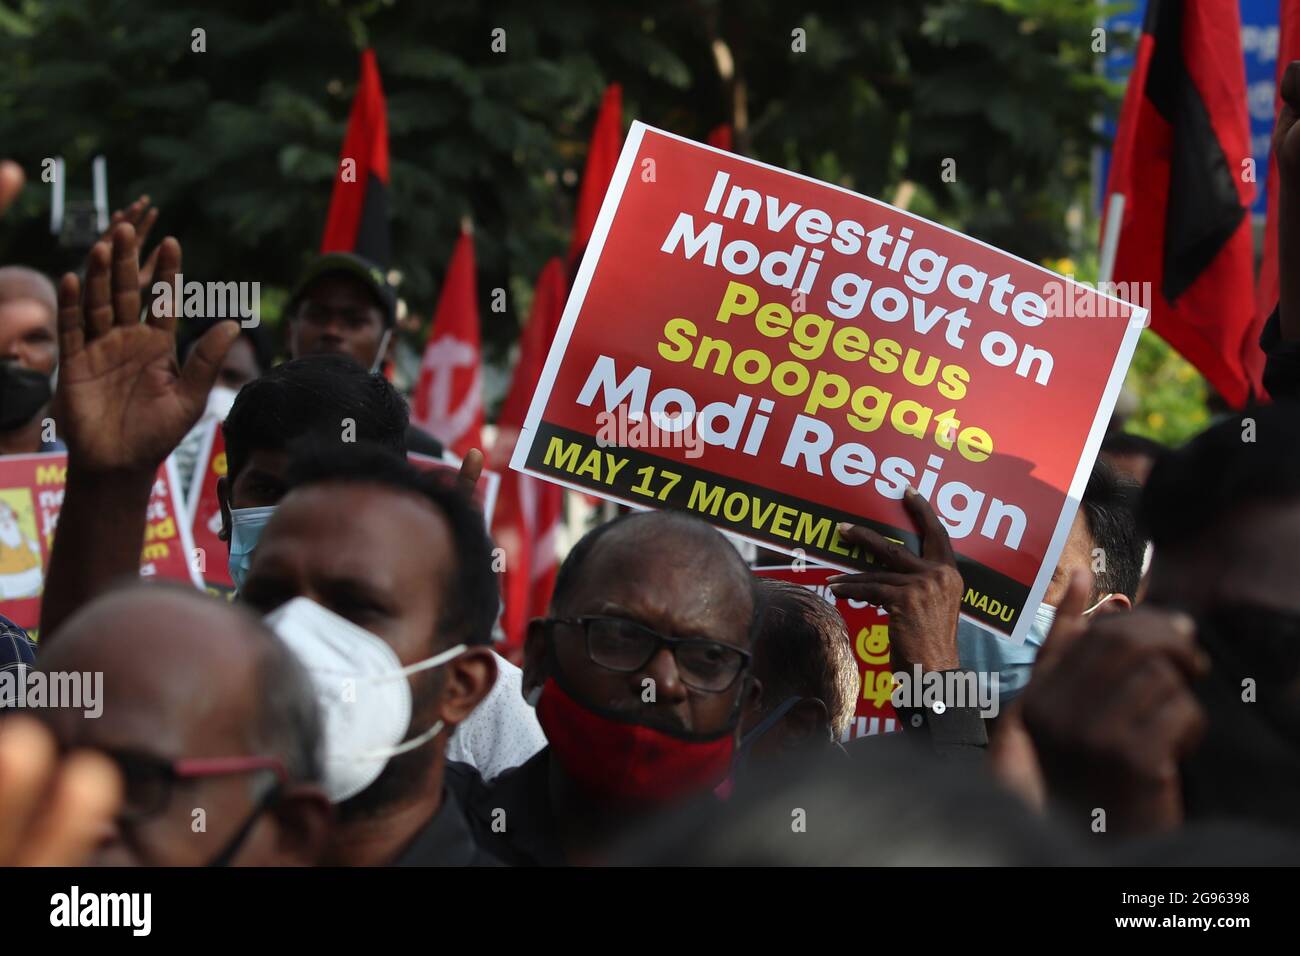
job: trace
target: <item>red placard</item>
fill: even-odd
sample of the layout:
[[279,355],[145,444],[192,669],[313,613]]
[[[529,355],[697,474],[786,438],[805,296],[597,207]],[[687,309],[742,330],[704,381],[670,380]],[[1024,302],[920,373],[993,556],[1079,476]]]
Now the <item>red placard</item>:
[[220,422],[213,420],[207,424],[201,440],[191,483],[187,513],[189,517],[198,568],[207,589],[210,593],[226,596],[232,595],[235,588],[228,569],[228,544],[220,539],[222,517],[217,488],[218,480],[226,476],[227,468],[223,433]]
[[753,569],[756,575],[783,581],[806,587],[834,606],[844,620],[859,672],[859,690],[854,718],[840,741],[845,742],[860,737],[902,730],[892,704],[893,674],[891,670],[887,612],[874,604],[838,597],[830,591],[827,581],[838,570],[815,567],[795,567],[779,566]]
[[[39,622],[43,578],[64,496],[67,456],[62,452],[0,457],[0,613],[34,634]],[[173,462],[170,458],[159,468],[148,503],[146,533],[141,559],[140,576],[182,580],[201,588],[202,580],[192,566],[193,547]]]
[[962,614],[1022,641],[1055,567],[1146,315],[1142,311],[944,227],[863,196],[635,123],[627,140],[511,462],[515,469],[629,504],[682,509],[761,544],[835,567],[851,568],[864,557],[839,539],[838,522],[866,525],[917,550],[916,535],[901,500],[909,483],[928,499],[949,530],[966,585]]

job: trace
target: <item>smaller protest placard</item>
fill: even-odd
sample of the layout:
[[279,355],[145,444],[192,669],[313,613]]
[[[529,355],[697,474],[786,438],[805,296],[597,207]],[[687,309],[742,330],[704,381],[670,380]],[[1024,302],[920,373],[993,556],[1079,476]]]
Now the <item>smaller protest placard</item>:
[[216,595],[230,596],[234,591],[234,584],[228,571],[228,544],[219,538],[222,525],[222,517],[217,485],[227,472],[224,438],[220,422],[213,420],[204,427],[190,487],[187,513],[193,539],[195,560],[207,590]]
[[[33,634],[40,622],[40,597],[65,489],[67,464],[65,452],[0,457],[0,612]],[[180,580],[201,588],[204,584],[193,563],[193,545],[187,513],[182,503],[174,461],[170,458],[158,469],[147,506],[147,519],[140,566],[141,577]]]

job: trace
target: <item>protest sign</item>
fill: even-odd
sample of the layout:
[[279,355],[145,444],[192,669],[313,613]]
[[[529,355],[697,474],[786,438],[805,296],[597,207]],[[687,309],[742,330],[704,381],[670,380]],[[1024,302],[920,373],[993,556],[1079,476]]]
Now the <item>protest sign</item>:
[[[0,457],[0,613],[31,632],[39,625],[40,601],[44,576],[64,495],[67,455],[61,452]],[[170,457],[158,470],[147,507],[147,520],[140,567],[141,576],[180,580],[202,588],[202,580],[192,566],[193,546],[173,461]]]
[[893,685],[888,630],[888,614],[881,608],[867,602],[845,599],[832,593],[827,582],[838,570],[816,567],[776,566],[755,568],[756,576],[784,581],[805,587],[833,605],[844,621],[859,673],[859,688],[854,717],[841,739],[842,743],[856,738],[901,730],[891,699]]
[[682,509],[771,548],[850,570],[868,558],[839,538],[838,522],[865,525],[917,551],[917,538],[901,500],[910,483],[927,499],[948,528],[966,586],[961,613],[1020,642],[1051,578],[1145,318],[1144,311],[948,229],[858,194],[635,123],[629,134],[510,464],[517,470],[629,504]]
[[223,433],[220,421],[212,420],[205,424],[190,486],[187,513],[194,545],[195,563],[208,591],[216,595],[230,596],[235,589],[228,567],[228,545],[218,537],[222,526],[222,515],[217,489],[218,480],[226,476],[227,468]]

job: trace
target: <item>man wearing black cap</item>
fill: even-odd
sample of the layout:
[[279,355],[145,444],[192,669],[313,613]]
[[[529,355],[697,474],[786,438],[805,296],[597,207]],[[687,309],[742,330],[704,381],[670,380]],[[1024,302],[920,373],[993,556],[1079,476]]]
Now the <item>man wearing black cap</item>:
[[[309,265],[292,292],[286,312],[289,318],[290,351],[293,358],[325,353],[345,354],[372,371],[380,370],[390,348],[396,320],[396,295],[379,267],[356,254],[336,252],[319,256]],[[439,457],[443,450],[441,442],[413,425],[408,427],[407,446],[410,451]]]

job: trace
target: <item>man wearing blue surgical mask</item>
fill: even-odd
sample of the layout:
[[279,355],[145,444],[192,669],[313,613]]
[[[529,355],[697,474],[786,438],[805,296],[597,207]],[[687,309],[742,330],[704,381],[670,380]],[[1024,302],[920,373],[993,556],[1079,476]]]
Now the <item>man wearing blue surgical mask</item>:
[[1132,610],[1141,578],[1145,538],[1138,530],[1134,509],[1139,486],[1101,459],[1097,460],[1058,563],[1025,642],[1018,647],[1003,638],[963,621],[958,630],[959,651],[966,667],[999,673],[999,691],[1004,710],[990,726],[989,758],[993,774],[1031,806],[1041,809],[1045,805],[1046,793],[1037,757],[1022,718],[1018,700],[1028,683],[1039,652],[1054,621],[1057,607],[1063,600],[1073,574],[1087,583],[1085,618]]
[[241,588],[263,527],[285,492],[289,444],[306,435],[339,441],[347,428],[351,440],[373,443],[403,456],[407,452],[405,435],[410,416],[404,400],[382,376],[370,374],[350,359],[337,355],[317,355],[284,363],[242,388],[224,422],[227,474],[217,483],[223,518],[220,537],[230,543],[229,570],[236,587]]
[[1024,643],[1018,646],[979,625],[962,620],[958,626],[958,649],[962,665],[977,672],[999,673],[999,698],[1004,705],[1015,699],[1027,684],[1036,655],[1052,625],[1056,608],[1064,595],[1072,573],[1081,572],[1091,583],[1087,615],[1132,610],[1142,572],[1142,557],[1145,543],[1137,529],[1133,509],[1139,487],[1100,459],[1095,464],[1078,511],[1042,602],[1035,612],[1034,621]]

